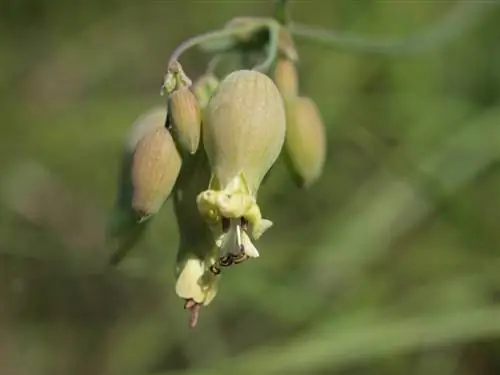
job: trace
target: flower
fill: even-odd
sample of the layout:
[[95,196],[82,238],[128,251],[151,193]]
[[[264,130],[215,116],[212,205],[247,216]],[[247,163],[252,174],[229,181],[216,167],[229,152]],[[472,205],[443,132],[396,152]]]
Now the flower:
[[263,218],[256,200],[258,190],[264,177],[277,159],[284,144],[286,120],[283,100],[277,87],[269,77],[257,71],[241,70],[230,74],[221,82],[209,101],[204,113],[204,124],[202,134],[205,149],[212,172],[212,176],[208,189],[200,193],[197,198],[198,209],[209,224],[223,256],[230,254],[237,256],[257,257],[259,253],[252,243],[247,233],[248,230],[254,239],[258,239],[273,223]]

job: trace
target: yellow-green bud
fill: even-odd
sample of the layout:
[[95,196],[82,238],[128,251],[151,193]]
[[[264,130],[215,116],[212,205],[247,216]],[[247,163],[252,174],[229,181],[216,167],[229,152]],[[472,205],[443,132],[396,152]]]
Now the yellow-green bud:
[[171,127],[180,147],[191,154],[194,154],[198,149],[200,138],[201,119],[200,108],[196,97],[192,91],[187,87],[180,87],[180,88],[172,92],[169,97],[171,114],[173,122]]
[[243,175],[250,194],[256,194],[262,180],[278,157],[283,146],[286,129],[286,119],[283,100],[279,91],[273,81],[264,74],[256,71],[240,70],[229,74],[221,83],[209,102],[204,113],[203,142],[211,168],[222,190],[226,189],[231,182]]
[[131,178],[133,192],[132,195],[132,207],[134,211],[139,212],[146,217],[158,212],[161,207],[172,191],[180,171],[181,163],[181,159],[171,135],[166,128],[160,127],[144,135],[138,142],[132,159]]
[[299,186],[308,187],[316,181],[321,175],[325,161],[326,155],[326,138],[324,122],[320,113],[315,103],[309,97],[299,97],[287,107],[287,113],[288,117],[286,137],[286,151],[292,170],[297,178]]
[[276,62],[274,72],[274,80],[285,101],[286,102],[295,99],[298,95],[298,75],[296,67],[294,62],[286,58],[279,58]]

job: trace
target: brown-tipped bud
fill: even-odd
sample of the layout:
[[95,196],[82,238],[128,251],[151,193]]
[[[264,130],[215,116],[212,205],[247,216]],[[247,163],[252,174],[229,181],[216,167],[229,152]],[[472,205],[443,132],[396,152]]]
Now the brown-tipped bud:
[[276,62],[274,73],[274,80],[281,94],[286,102],[295,99],[298,95],[298,75],[296,67],[294,62],[286,58],[279,58]]
[[171,93],[169,97],[171,114],[173,122],[172,124],[172,130],[181,148],[193,155],[198,149],[200,138],[201,117],[200,108],[196,97],[192,91],[187,87],[182,87]]
[[256,71],[240,70],[229,74],[221,83],[209,102],[204,112],[203,142],[213,173],[217,178],[222,189],[226,188],[240,173],[244,175],[249,189],[252,194],[256,192],[263,178],[277,159],[283,146],[286,127],[286,120],[283,100],[275,84],[268,76]]
[[142,216],[147,217],[157,213],[173,189],[176,180],[179,174],[181,165],[181,159],[171,135],[167,129],[162,127],[146,134],[138,143],[133,156],[131,172],[132,191],[132,208]]
[[326,155],[326,138],[324,122],[320,113],[315,103],[309,97],[299,97],[287,107],[287,128],[285,144],[289,163],[293,174],[300,187],[308,187],[316,181],[321,175],[325,161]]

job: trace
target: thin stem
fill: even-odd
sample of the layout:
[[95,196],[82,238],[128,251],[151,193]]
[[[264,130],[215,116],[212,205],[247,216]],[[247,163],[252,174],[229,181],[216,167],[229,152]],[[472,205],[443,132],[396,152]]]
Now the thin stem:
[[222,54],[218,54],[210,60],[205,71],[205,74],[211,74],[215,75],[217,68],[221,62],[223,58],[223,56]]
[[275,0],[275,10],[274,14],[275,18],[280,24],[285,26],[289,25],[291,21],[290,6],[290,0]]
[[276,59],[278,53],[279,35],[281,24],[273,22],[275,23],[269,24],[270,39],[268,47],[267,56],[265,60],[261,63],[252,69],[262,72],[267,72],[270,68],[273,63]]
[[290,25],[291,32],[294,36],[305,39],[334,48],[342,48],[362,53],[385,54],[407,54],[423,52],[437,47],[454,39],[476,25],[489,10],[500,3],[495,1],[489,2],[462,0],[457,2],[456,6],[440,20],[422,30],[404,37],[379,39],[372,39],[344,32],[338,32],[296,23]]
[[240,33],[247,33],[264,26],[270,26],[270,19],[263,19],[258,21],[248,24],[236,27],[226,28],[219,30],[209,32],[196,36],[185,41],[178,46],[174,51],[171,56],[169,60],[169,65],[173,63],[178,60],[183,53],[190,49],[203,43],[214,41],[224,38],[230,37],[236,35]]

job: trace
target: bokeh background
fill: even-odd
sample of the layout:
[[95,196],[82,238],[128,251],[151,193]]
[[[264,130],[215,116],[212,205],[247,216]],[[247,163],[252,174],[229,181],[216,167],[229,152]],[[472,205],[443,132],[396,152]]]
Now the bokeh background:
[[[260,193],[262,211],[276,224],[259,243],[261,258],[225,272],[218,298],[201,313],[198,328],[190,330],[182,303],[174,294],[173,269],[178,236],[169,202],[143,241],[116,270],[101,271],[107,255],[102,244],[107,213],[113,204],[122,143],[130,124],[143,112],[165,101],[159,94],[169,54],[183,39],[219,27],[232,17],[246,15],[269,16],[273,11],[272,1],[172,0],[141,2],[108,0],[77,2],[31,0],[5,0],[0,7],[0,375],[77,374],[94,375],[239,374],[340,374],[491,375],[500,373],[500,75],[500,12],[493,1],[471,0],[467,2],[419,0],[355,1],[291,0],[294,21],[335,30],[338,39],[331,47],[298,37],[301,93],[316,100],[328,130],[328,157],[323,177],[308,191],[295,188],[281,160]],[[195,50],[181,60],[187,72],[193,78],[202,72],[209,58]],[[396,48],[370,43],[381,38]],[[424,29],[420,36],[397,40]]]

